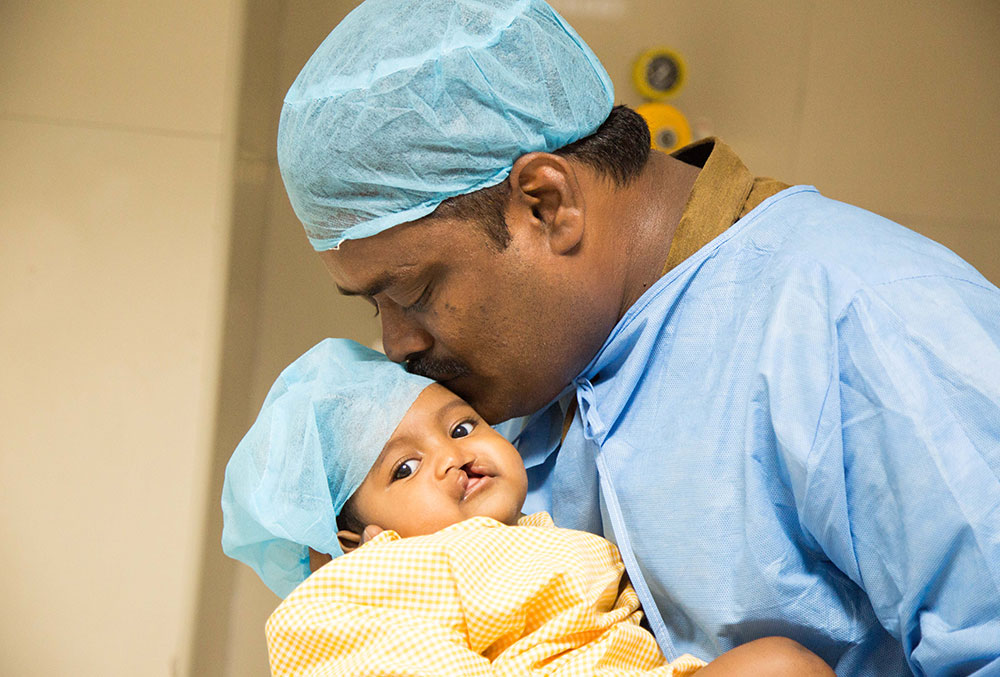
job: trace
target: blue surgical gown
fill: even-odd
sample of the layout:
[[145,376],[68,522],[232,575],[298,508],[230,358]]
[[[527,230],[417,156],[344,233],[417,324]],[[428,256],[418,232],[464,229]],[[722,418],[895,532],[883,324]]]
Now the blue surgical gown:
[[[770,198],[651,287],[617,324],[603,347],[562,398],[527,421],[516,440],[530,473],[529,509],[550,509],[558,525],[597,532],[618,544],[661,648],[669,660],[686,651],[708,659],[753,638],[782,634],[806,645],[835,667],[838,675],[997,675],[1000,666],[1000,291],[949,250],[877,215],[822,197],[811,187],[798,186]],[[572,396],[579,406],[560,446],[562,419]]]

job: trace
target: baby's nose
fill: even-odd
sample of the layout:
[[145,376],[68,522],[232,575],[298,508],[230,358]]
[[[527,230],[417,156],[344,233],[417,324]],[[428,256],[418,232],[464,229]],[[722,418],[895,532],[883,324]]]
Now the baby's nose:
[[465,474],[465,467],[472,462],[472,458],[466,454],[450,452],[441,454],[440,458],[437,465],[438,475],[445,476],[451,471],[457,471]]

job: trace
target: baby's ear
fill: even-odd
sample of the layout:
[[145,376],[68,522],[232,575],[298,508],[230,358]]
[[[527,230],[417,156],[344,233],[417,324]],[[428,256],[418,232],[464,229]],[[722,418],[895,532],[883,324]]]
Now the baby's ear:
[[337,535],[341,547],[345,554],[351,552],[361,545],[361,537],[360,535],[348,530],[340,530]]
[[360,536],[352,531],[346,530],[342,530],[338,532],[338,537],[341,547],[345,554],[352,551],[371,540],[384,530],[376,525],[367,525]]
[[374,538],[384,530],[380,527],[371,523],[370,525],[366,526],[363,532],[361,540],[362,545],[366,543]]

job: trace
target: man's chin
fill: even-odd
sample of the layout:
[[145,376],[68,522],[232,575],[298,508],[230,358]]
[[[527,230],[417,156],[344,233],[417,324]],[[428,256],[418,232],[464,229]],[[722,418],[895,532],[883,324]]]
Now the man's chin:
[[504,422],[515,417],[513,414],[497,413],[483,406],[478,406],[473,404],[472,406],[489,425],[494,426]]
[[[491,426],[516,418],[530,415],[546,406],[560,393],[559,389],[551,396],[539,397],[537,393],[533,396],[515,386],[506,388],[471,374],[466,374],[440,383],[467,402]],[[505,392],[515,393],[510,399],[502,397]]]
[[471,376],[462,376],[442,382],[442,384],[469,404],[488,424],[493,425],[515,417],[515,414],[508,413],[509,407],[504,406],[493,397],[495,393],[489,388],[476,383]]

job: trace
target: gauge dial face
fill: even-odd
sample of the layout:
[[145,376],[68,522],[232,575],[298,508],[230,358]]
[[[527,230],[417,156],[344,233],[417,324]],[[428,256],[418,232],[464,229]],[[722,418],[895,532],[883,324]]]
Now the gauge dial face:
[[666,48],[657,48],[647,50],[640,54],[633,66],[633,81],[636,88],[643,97],[653,100],[661,100],[675,95],[684,84],[686,69],[683,59],[675,52]]

